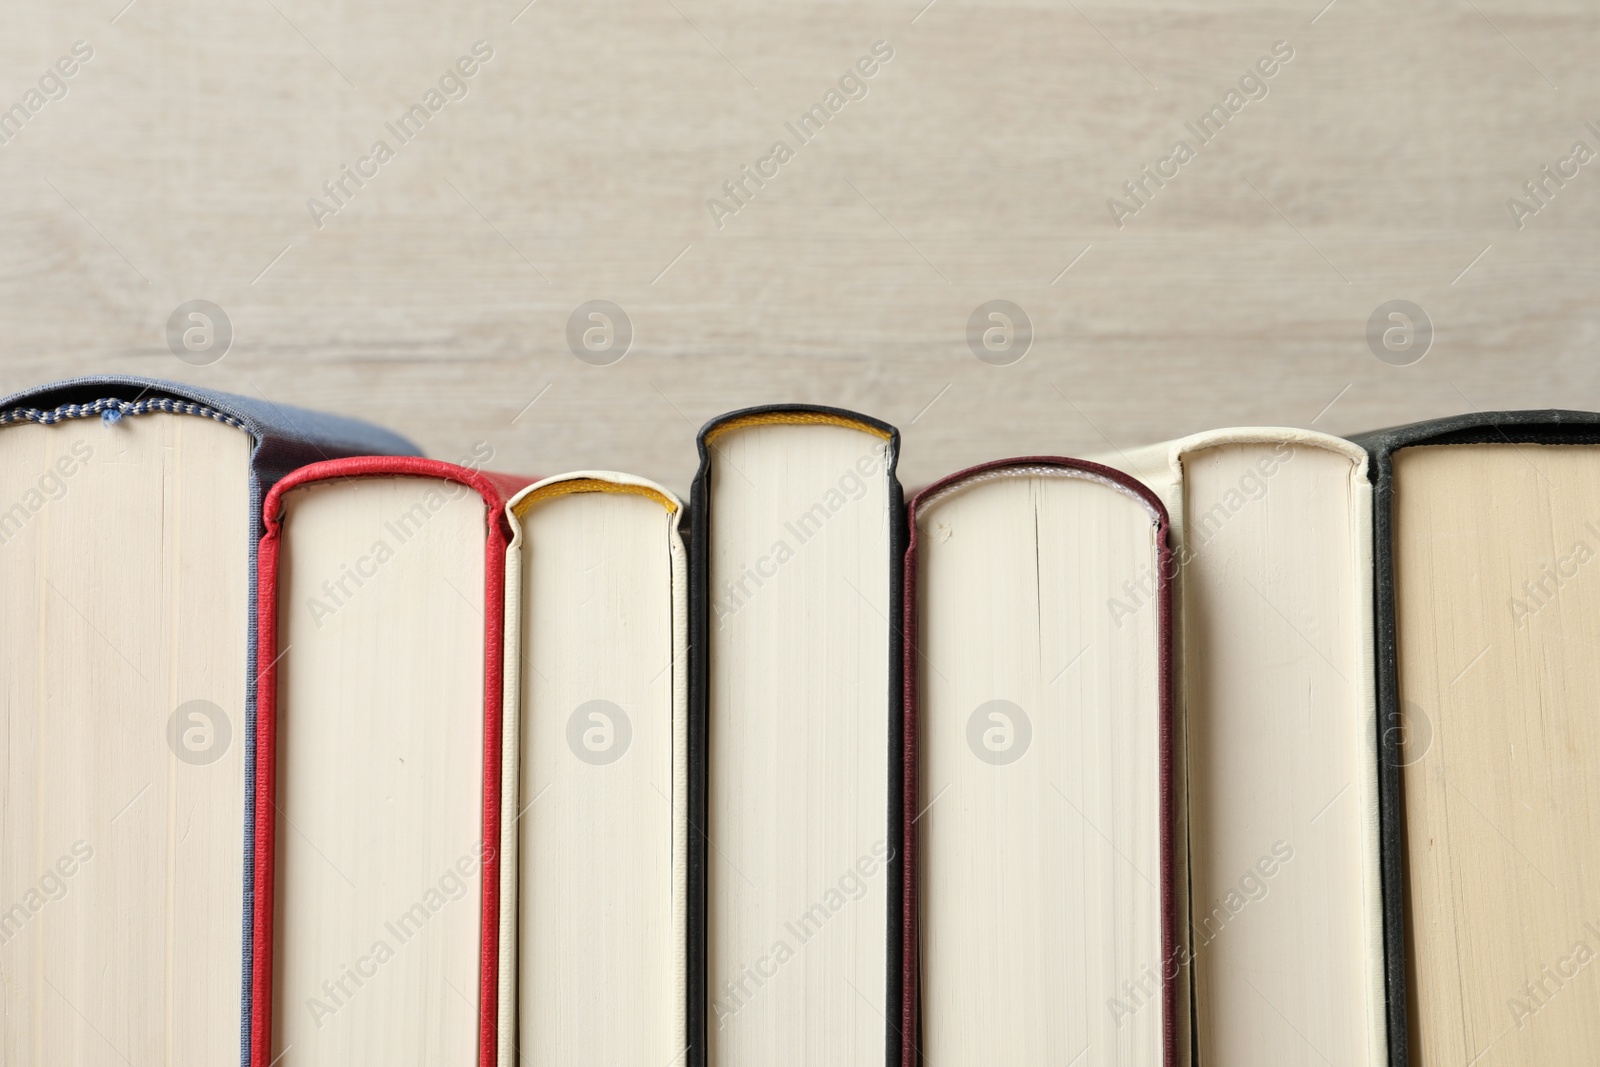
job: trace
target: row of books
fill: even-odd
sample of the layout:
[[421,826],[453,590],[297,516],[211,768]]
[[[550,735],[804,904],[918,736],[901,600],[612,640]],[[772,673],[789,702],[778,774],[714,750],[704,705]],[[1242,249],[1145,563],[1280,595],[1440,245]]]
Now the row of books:
[[1038,456],[984,463],[901,498],[896,430],[865,415],[808,405],[731,412],[704,427],[689,505],[645,478],[594,470],[532,480],[421,458],[405,439],[363,423],[151,379],[97,376],[0,399],[0,1063],[130,1064],[804,1067],[999,1064],[1577,1064],[1600,1046],[1600,780],[1600,579],[1600,415],[1559,410],[1465,415],[1347,440],[1293,428],[1230,428],[1094,460]]

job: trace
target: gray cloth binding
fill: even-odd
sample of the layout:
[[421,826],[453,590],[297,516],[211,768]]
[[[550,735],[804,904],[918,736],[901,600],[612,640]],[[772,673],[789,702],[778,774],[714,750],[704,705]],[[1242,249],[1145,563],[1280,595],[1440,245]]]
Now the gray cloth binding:
[[251,455],[248,632],[245,722],[245,759],[244,898],[242,902],[243,972],[239,977],[241,1013],[241,1067],[250,1067],[250,977],[252,973],[255,794],[255,730],[257,655],[257,547],[263,531],[262,500],[274,483],[294,469],[316,461],[358,455],[421,455],[410,440],[363,421],[279,405],[267,400],[237,396],[170,381],[135,376],[101,375],[66,380],[0,397],[0,426],[27,421],[49,426],[69,419],[99,417],[108,422],[155,412],[210,418],[246,432],[255,440]]

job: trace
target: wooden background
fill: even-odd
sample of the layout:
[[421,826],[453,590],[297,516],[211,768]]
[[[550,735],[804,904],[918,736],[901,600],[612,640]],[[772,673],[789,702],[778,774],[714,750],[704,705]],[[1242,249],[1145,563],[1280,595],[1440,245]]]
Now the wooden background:
[[[0,40],[0,108],[19,102],[79,39],[94,55],[0,150],[0,390],[97,370],[159,375],[385,421],[449,460],[489,442],[498,468],[540,475],[583,466],[631,470],[686,492],[700,423],[734,406],[795,399],[855,407],[901,426],[908,487],[984,458],[1031,452],[1087,454],[1230,424],[1289,424],[1345,433],[1477,408],[1600,405],[1593,244],[1600,227],[1600,163],[1584,168],[1519,230],[1506,201],[1580,140],[1600,151],[1599,8],[1583,0],[1486,0],[1100,3],[1032,0],[760,5],[717,0],[504,0],[438,4],[275,0],[25,0],[7,5]],[[1426,358],[1404,368],[1379,361],[1365,341],[1368,316],[1391,298],[1420,304],[1437,332]],[[1037,335],[1027,356],[1010,367],[980,363],[965,340],[968,316],[991,298],[1024,307]],[[197,297],[222,306],[236,337],[220,362],[194,368],[169,351],[164,325],[175,306]],[[567,317],[593,298],[621,304],[636,333],[625,359],[593,367],[567,349]],[[802,146],[786,128],[880,39],[895,53],[813,141]],[[1185,130],[1280,40],[1295,54],[1209,145]],[[481,39],[494,54],[409,144],[385,129]],[[1196,157],[1119,229],[1106,202],[1183,137]],[[782,138],[796,154],[720,229],[705,202]],[[319,228],[306,202],[382,138],[395,155]]]

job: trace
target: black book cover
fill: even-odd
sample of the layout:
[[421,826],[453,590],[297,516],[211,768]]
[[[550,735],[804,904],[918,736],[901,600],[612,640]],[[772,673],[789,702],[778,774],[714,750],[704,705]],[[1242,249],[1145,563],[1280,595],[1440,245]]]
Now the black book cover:
[[1407,1067],[1410,1062],[1407,960],[1405,922],[1405,883],[1401,745],[1404,727],[1399,690],[1392,541],[1393,453],[1403,448],[1420,445],[1487,444],[1600,444],[1600,414],[1552,409],[1464,414],[1351,436],[1351,440],[1370,452],[1369,474],[1374,488],[1374,628],[1377,696],[1379,809],[1388,1036],[1390,1067]]
[[[689,1046],[688,1067],[707,1067],[709,1009],[707,934],[709,815],[709,657],[711,620],[710,529],[715,515],[710,505],[712,449],[707,440],[720,427],[742,420],[822,424],[855,423],[886,435],[890,517],[890,621],[903,616],[902,560],[906,541],[903,493],[896,471],[900,444],[899,430],[882,421],[847,410],[805,404],[780,404],[736,410],[708,421],[697,435],[699,466],[693,482],[684,535],[689,545],[690,621],[689,741],[688,976],[687,1030]],[[903,876],[903,780],[901,631],[893,620],[885,647],[889,682],[883,711],[889,757],[886,825],[891,858],[887,865],[886,1021],[885,1067],[899,1067],[902,1037],[891,1019],[902,998]]]

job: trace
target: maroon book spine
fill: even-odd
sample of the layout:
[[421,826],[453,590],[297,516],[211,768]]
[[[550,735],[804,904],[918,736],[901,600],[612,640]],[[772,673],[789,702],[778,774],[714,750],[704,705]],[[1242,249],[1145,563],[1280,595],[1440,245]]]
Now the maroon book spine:
[[1169,544],[1169,517],[1159,498],[1145,485],[1128,474],[1093,462],[1053,456],[1033,456],[995,461],[971,467],[933,483],[914,495],[907,507],[908,541],[903,563],[903,754],[904,926],[902,944],[902,1067],[922,1067],[921,1042],[919,931],[919,878],[920,846],[915,823],[920,814],[919,783],[918,554],[917,512],[924,501],[971,478],[1008,469],[1045,466],[1080,472],[1121,486],[1145,503],[1157,527],[1157,552],[1159,768],[1161,835],[1160,905],[1162,932],[1163,1067],[1178,1067],[1177,1032],[1179,952],[1178,948],[1174,861],[1175,838],[1172,755],[1173,688],[1173,601],[1174,557]]

